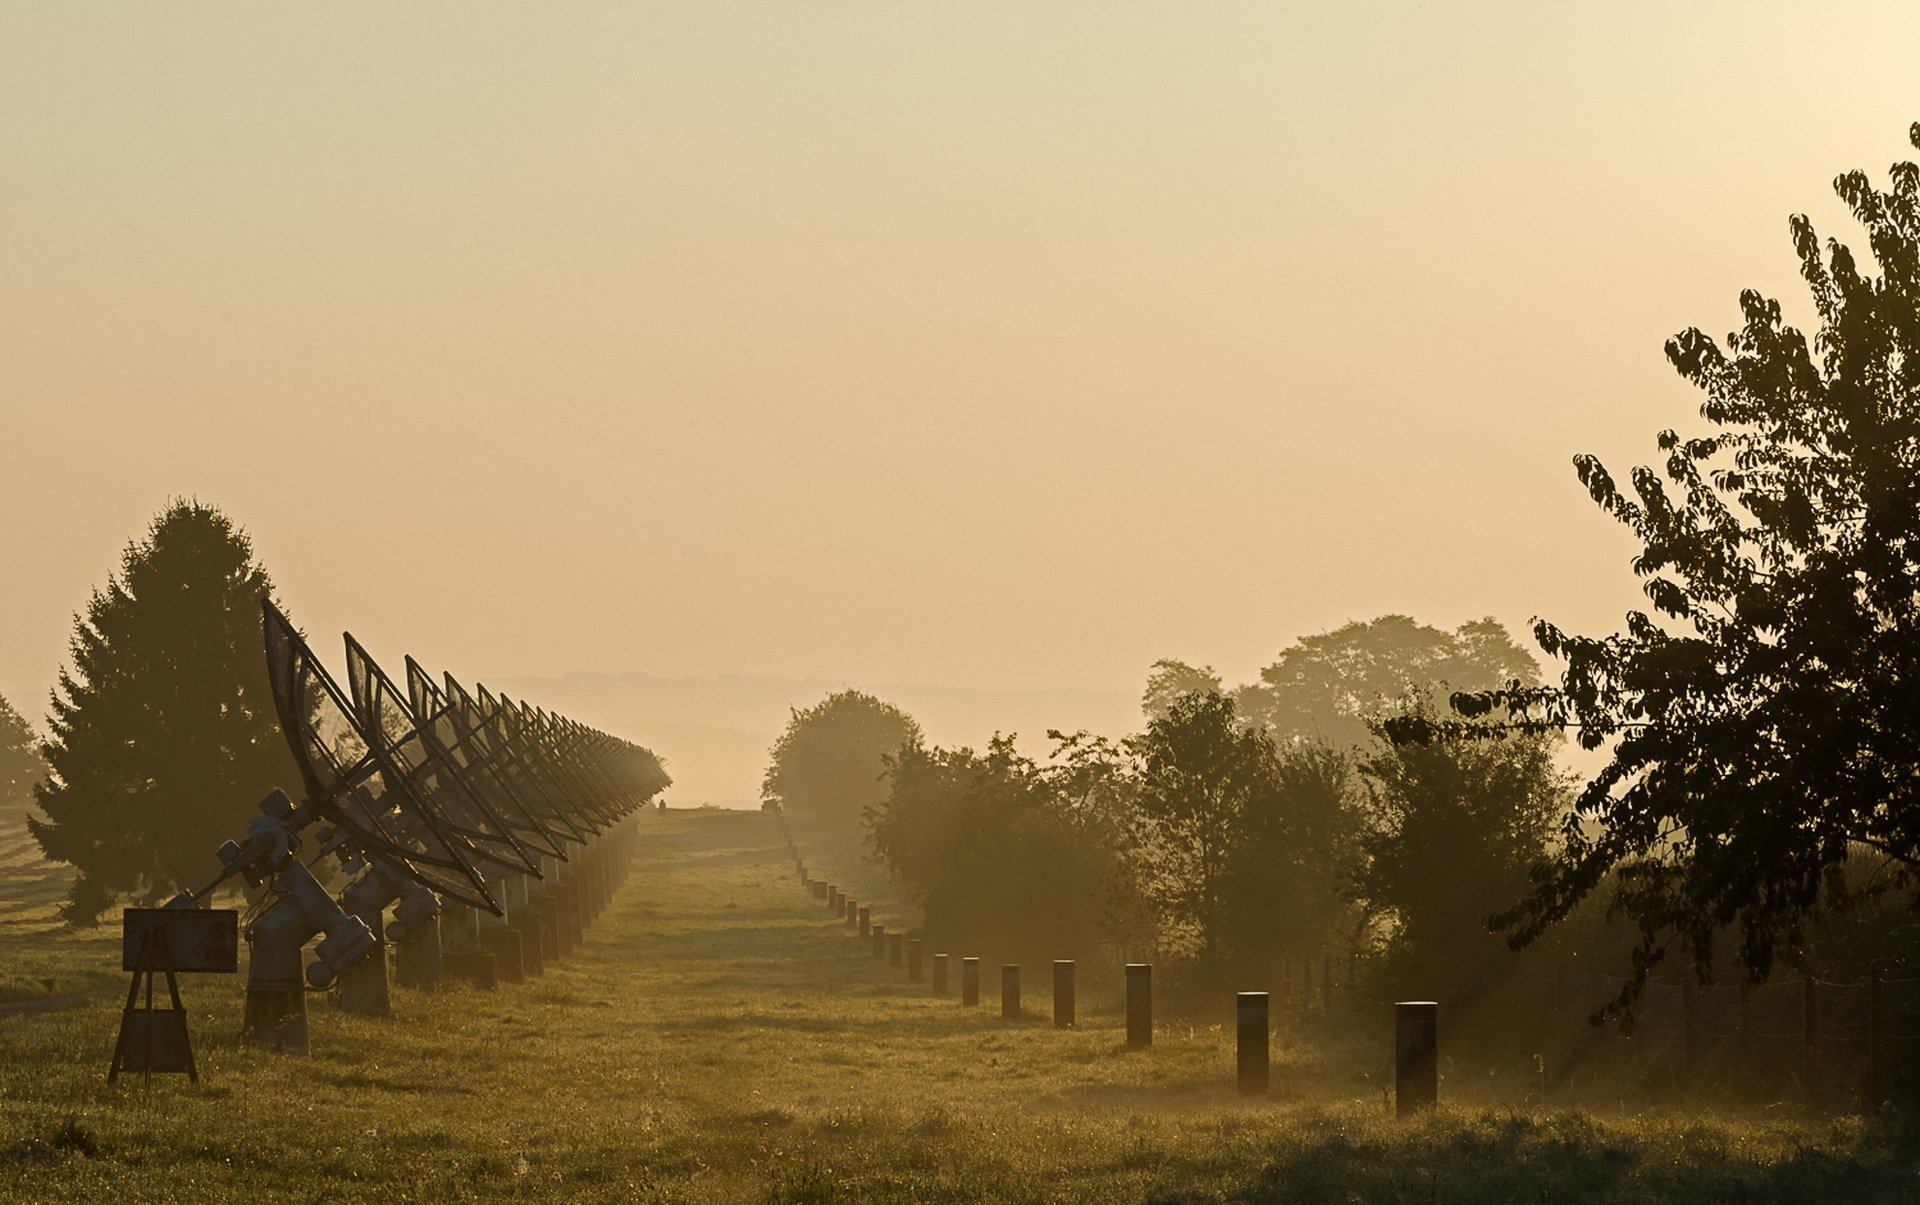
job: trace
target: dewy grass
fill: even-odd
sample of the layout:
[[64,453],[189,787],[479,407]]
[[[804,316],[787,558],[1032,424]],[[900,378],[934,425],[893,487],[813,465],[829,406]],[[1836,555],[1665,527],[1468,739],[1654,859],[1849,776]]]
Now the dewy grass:
[[[1920,1199],[1920,1167],[1890,1121],[1734,1110],[1708,1117],[1538,1108],[1485,1095],[1406,1124],[1387,1113],[1373,1058],[1303,1037],[1277,1050],[1274,1097],[1251,1103],[1233,1095],[1231,1033],[1220,1025],[1167,1025],[1150,1051],[1129,1053],[1101,970],[1082,967],[1082,1029],[1062,1033],[1044,1022],[1045,986],[1028,1003],[1033,1020],[1003,1023],[994,998],[971,1010],[905,982],[797,887],[772,820],[756,813],[650,812],[633,874],[572,959],[521,986],[396,993],[392,1020],[354,1019],[312,999],[313,1056],[300,1060],[241,1047],[239,977],[190,976],[184,984],[203,1082],[104,1083],[118,1000],[65,1012],[0,1016],[0,1200],[594,1201],[1908,1201]],[[111,959],[111,942],[0,938],[0,970],[24,978],[73,968],[73,944]]]

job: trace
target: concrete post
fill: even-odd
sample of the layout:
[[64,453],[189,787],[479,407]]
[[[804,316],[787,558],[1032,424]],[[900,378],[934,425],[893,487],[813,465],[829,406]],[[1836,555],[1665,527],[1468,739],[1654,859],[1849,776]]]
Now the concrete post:
[[975,957],[962,957],[962,1003],[966,1006],[973,1006],[979,1004],[979,959]]
[[857,928],[858,920],[858,909],[856,901],[849,899],[843,900],[842,916],[847,927],[852,928]]
[[1130,1048],[1145,1048],[1152,1044],[1151,964],[1127,964],[1125,968],[1127,1044]]
[[871,925],[870,933],[872,946],[872,953],[875,958],[885,957],[886,930],[884,925],[876,923]]
[[1241,1095],[1265,1096],[1269,1089],[1269,994],[1265,992],[1241,992],[1236,994],[1237,1088]]
[[871,931],[870,910],[869,906],[863,906],[858,909],[858,936],[863,939],[868,938]]
[[1429,1001],[1396,1003],[1396,1116],[1406,1118],[1437,1103],[1437,1003]]
[[1075,963],[1070,960],[1054,960],[1053,965],[1053,1020],[1056,1028],[1072,1028],[1075,1024]]
[[1003,1019],[1012,1020],[1018,1019],[1021,1015],[1020,992],[1020,966],[1012,964],[1003,964],[1001,968],[1001,1003]]
[[937,995],[945,995],[948,990],[948,964],[949,956],[945,953],[934,953],[933,958],[932,981],[932,992]]

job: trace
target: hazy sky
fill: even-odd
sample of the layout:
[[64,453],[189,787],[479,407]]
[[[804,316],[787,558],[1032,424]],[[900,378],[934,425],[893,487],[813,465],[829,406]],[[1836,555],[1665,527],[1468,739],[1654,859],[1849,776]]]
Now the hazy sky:
[[1390,610],[1449,625],[1483,614],[1610,630],[1637,595],[1625,538],[1587,501],[1567,462],[1588,449],[1622,469],[1695,411],[1659,347],[1680,326],[1728,329],[1743,285],[1797,296],[1785,219],[1798,209],[1845,236],[1830,178],[1912,155],[1904,131],[1920,113],[1920,5],[827,4],[90,4],[14,1],[0,13],[0,691],[38,715],[77,608],[170,495],[196,494],[246,525],[294,617],[335,656],[338,630],[478,676],[603,669],[1133,690],[1159,655],[1208,661],[1242,681],[1295,636]]

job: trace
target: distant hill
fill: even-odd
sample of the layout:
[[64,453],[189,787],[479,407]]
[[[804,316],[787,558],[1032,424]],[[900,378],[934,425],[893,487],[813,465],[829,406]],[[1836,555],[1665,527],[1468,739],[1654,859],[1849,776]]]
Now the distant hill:
[[1044,752],[1046,729],[1091,730],[1115,737],[1136,730],[1141,722],[1137,699],[1123,692],[1064,690],[985,690],[932,685],[750,677],[672,678],[636,673],[576,672],[557,677],[528,677],[488,681],[488,687],[564,713],[651,748],[665,759],[676,782],[667,795],[674,804],[711,803],[736,807],[756,806],[768,749],[787,722],[791,709],[809,706],[831,692],[855,686],[899,706],[915,717],[934,744],[981,746],[996,731],[1018,733],[1025,751]]

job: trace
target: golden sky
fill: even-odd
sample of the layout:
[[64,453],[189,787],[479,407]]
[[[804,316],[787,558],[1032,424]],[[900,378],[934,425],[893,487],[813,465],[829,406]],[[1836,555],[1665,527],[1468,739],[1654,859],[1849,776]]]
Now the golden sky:
[[1830,178],[1902,158],[1920,106],[1920,5],[1607,4],[81,4],[0,5],[0,691],[38,715],[78,608],[169,495],[196,494],[249,527],[289,609],[331,657],[348,627],[384,659],[405,651],[479,677],[601,669],[1135,691],[1156,656],[1203,660],[1244,681],[1295,636],[1392,610],[1449,626],[1483,614],[1607,631],[1637,598],[1626,539],[1587,502],[1567,463],[1585,449],[1624,469],[1696,405],[1662,360],[1662,339],[1688,323],[1725,331],[1743,285],[1797,296],[1785,218],[1800,209],[1844,237]]

